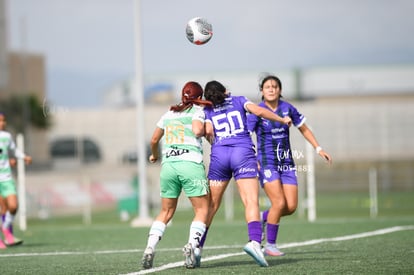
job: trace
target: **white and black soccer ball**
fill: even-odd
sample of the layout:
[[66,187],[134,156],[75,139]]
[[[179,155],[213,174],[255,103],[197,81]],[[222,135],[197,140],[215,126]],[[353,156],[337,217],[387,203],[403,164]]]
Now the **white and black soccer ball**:
[[196,17],[189,20],[186,27],[186,35],[188,40],[192,43],[197,45],[201,45],[207,43],[212,37],[213,33],[212,29],[212,25],[204,18],[198,17]]

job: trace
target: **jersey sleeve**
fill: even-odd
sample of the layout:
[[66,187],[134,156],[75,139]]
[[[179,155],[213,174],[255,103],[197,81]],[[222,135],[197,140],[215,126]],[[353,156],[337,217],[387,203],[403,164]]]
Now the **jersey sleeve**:
[[244,110],[248,113],[250,113],[247,108],[247,105],[250,104],[254,104],[254,103],[250,101],[247,97],[243,96],[240,96],[240,101],[242,102]]
[[158,128],[164,129],[164,118],[166,114],[164,114],[159,120],[156,125]]
[[293,125],[298,128],[302,126],[305,122],[306,121],[306,117],[302,114],[292,105],[290,105],[290,116],[292,120]]
[[195,111],[192,117],[192,120],[197,120],[203,123],[205,122],[205,113],[202,107],[197,106],[193,106],[195,107]]
[[20,159],[26,158],[25,157],[26,155],[21,150],[17,148],[15,143],[13,139],[10,134],[10,141],[8,147],[9,152],[11,152],[14,157]]

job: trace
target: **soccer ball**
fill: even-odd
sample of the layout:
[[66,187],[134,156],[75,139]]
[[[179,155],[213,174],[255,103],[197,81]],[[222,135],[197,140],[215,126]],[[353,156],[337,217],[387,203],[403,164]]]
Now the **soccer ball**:
[[196,17],[189,20],[186,27],[186,35],[188,40],[192,43],[197,45],[201,45],[206,43],[211,39],[213,34],[212,29],[212,25],[204,18],[198,17]]

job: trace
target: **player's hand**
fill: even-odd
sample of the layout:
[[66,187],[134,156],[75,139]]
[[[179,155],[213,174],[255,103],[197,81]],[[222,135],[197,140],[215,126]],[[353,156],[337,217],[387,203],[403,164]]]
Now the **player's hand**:
[[158,158],[156,158],[151,154],[149,157],[150,164],[151,163],[155,163],[156,162]]
[[11,167],[15,167],[17,163],[17,160],[14,158],[10,158],[9,161]]
[[26,165],[28,165],[32,163],[32,157],[30,156],[26,156],[24,159]]
[[292,121],[290,117],[289,116],[285,116],[284,118],[283,116],[283,123],[289,126],[290,127],[292,123]]
[[322,149],[321,151],[320,149],[319,155],[325,159],[328,163],[328,164],[332,164],[332,159],[330,155]]

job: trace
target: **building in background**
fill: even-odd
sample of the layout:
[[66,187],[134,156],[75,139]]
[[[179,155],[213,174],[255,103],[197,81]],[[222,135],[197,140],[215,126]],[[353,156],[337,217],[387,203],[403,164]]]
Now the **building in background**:
[[44,56],[40,54],[21,52],[8,52],[7,55],[8,79],[7,84],[7,88],[5,92],[5,96],[18,95],[31,94],[35,95],[39,99],[44,99],[46,94],[46,83],[45,60]]
[[[137,96],[134,87],[134,79],[128,79],[121,82],[114,84],[110,89],[105,92],[103,99],[103,105],[106,107],[134,107],[136,104],[136,100]],[[177,95],[181,94],[177,90],[175,85],[172,80],[165,81],[157,80],[152,82],[148,80],[144,88],[144,99],[147,104],[171,104],[176,103],[176,100],[180,100]]]
[[[324,97],[386,96],[414,95],[414,65],[397,64],[390,66],[349,66],[315,67],[287,70],[278,70],[261,73],[249,71],[208,72],[198,73],[187,72],[149,75],[144,75],[144,90],[146,104],[169,104],[178,102],[180,98],[180,89],[186,82],[191,80],[199,82],[203,86],[209,81],[215,79],[223,83],[230,92],[245,96],[254,101],[260,101],[259,84],[260,78],[269,73],[277,75],[283,81],[283,96],[288,99],[295,100],[306,100]],[[133,78],[114,84],[112,88],[106,91],[103,101],[104,107],[127,107],[134,106],[136,102],[136,96]]]
[[[0,100],[6,100],[12,96],[19,95],[35,95],[39,102],[43,102],[46,97],[46,78],[45,59],[43,55],[39,54],[24,52],[11,52],[8,50],[7,37],[7,18],[5,12],[5,0],[0,0]],[[34,161],[34,167],[47,165],[49,161],[48,143],[46,142],[46,130],[40,130],[27,124],[25,131],[26,135],[25,140],[25,151],[33,157]]]

